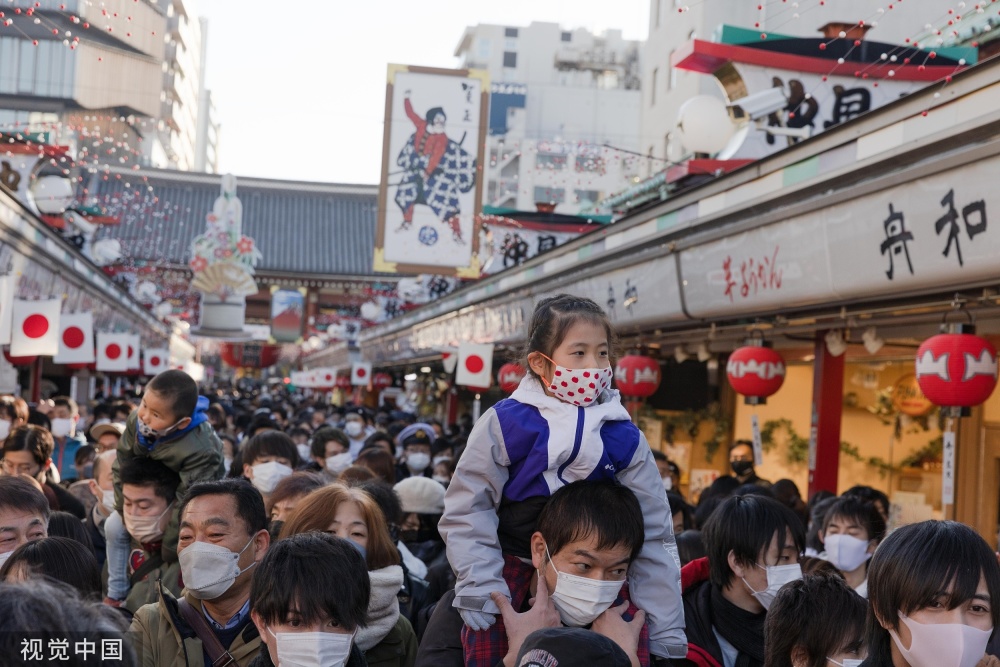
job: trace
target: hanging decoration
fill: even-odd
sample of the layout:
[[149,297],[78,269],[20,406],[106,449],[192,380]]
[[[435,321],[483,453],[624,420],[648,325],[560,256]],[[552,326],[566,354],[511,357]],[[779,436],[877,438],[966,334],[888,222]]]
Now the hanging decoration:
[[125,372],[128,368],[128,356],[129,334],[97,332],[97,355],[96,370],[104,372]]
[[4,346],[3,350],[3,354],[8,363],[14,366],[28,366],[35,362],[39,358],[37,355],[21,356],[12,356],[10,353],[9,346]]
[[367,386],[371,380],[372,374],[372,364],[369,362],[354,362],[352,365],[351,380],[351,386]]
[[79,313],[75,314],[63,314],[60,319],[59,353],[54,357],[53,362],[59,364],[86,364],[95,362],[93,327],[93,315],[89,313]]
[[336,379],[335,384],[336,388],[345,391],[352,389],[351,377],[346,375],[339,375]]
[[392,386],[393,384],[393,380],[392,376],[386,373],[376,373],[372,379],[372,384],[373,388],[377,393]]
[[970,316],[970,324],[942,324],[942,332],[926,340],[918,350],[916,360],[916,377],[923,394],[936,405],[953,410],[951,416],[967,416],[970,408],[986,401],[995,389],[998,378],[997,352],[989,341],[976,335]]
[[278,362],[281,352],[281,346],[254,341],[255,342],[239,343],[225,342],[220,345],[220,355],[224,363],[235,368],[269,368]]
[[623,357],[619,362],[615,371],[615,380],[622,395],[631,398],[645,398],[653,395],[659,387],[662,379],[661,369],[658,361],[650,357],[637,354],[633,354]]
[[761,405],[766,403],[766,398],[777,392],[782,386],[786,373],[785,363],[781,355],[769,347],[762,334],[758,337],[751,337],[744,347],[739,348],[730,355],[726,368],[727,377],[733,389],[744,397],[745,403],[749,405]]
[[246,304],[246,297],[257,293],[258,289],[254,276],[254,268],[262,256],[253,239],[242,234],[242,205],[236,194],[236,177],[228,173],[222,178],[221,194],[215,201],[212,212],[206,216],[208,230],[193,240],[189,265],[194,275],[191,287],[201,293],[201,314],[198,327],[192,330],[193,334],[239,340],[248,338],[244,328]]
[[507,363],[500,367],[497,378],[498,383],[502,390],[508,393],[513,393],[517,388],[521,381],[526,375],[526,369],[518,363]]
[[152,376],[156,375],[169,368],[170,358],[169,349],[161,348],[148,349],[143,351],[143,371],[145,375]]
[[60,317],[61,299],[49,299],[45,300],[14,300],[12,311],[13,324],[10,351],[14,357],[36,356],[55,356],[59,351]]
[[475,389],[479,393],[488,390],[491,386],[494,345],[486,344],[462,343],[458,349],[458,358],[456,379],[455,384]]

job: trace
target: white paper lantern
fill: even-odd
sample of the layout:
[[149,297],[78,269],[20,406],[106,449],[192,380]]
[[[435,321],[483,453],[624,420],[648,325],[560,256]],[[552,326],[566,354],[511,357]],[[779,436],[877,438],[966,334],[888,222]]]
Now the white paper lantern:
[[674,131],[681,144],[691,152],[713,154],[723,150],[736,130],[724,101],[708,95],[699,95],[688,100],[679,108],[677,125]]

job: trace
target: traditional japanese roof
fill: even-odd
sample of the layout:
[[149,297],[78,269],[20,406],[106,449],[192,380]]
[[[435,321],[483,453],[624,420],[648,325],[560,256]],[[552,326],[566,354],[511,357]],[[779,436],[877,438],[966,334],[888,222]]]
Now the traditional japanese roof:
[[[243,208],[242,233],[254,239],[263,256],[257,267],[257,273],[282,273],[361,277],[378,275],[372,269],[378,185],[329,184],[237,177],[237,193]],[[97,237],[117,239],[121,244],[126,263],[186,266],[190,258],[190,245],[195,236],[206,230],[206,219],[221,191],[221,175],[151,169],[136,171],[122,169],[99,173],[93,178],[90,193],[109,214],[120,216],[121,224],[102,227]]]

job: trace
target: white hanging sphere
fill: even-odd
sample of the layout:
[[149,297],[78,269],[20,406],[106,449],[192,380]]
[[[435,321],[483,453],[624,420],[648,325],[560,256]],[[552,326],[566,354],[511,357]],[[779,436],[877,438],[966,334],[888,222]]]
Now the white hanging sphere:
[[735,132],[735,127],[724,102],[720,99],[707,95],[699,95],[688,100],[679,108],[677,125],[674,131],[678,139],[685,148],[692,152],[713,154],[722,150]]

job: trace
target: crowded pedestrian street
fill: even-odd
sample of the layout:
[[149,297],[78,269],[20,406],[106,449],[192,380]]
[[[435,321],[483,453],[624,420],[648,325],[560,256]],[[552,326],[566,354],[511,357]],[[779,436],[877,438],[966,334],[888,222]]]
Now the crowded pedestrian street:
[[997,390],[1000,318],[1000,207],[1000,9],[995,0],[573,0],[345,4],[318,0],[0,0],[0,667],[1000,667],[1000,394]]

